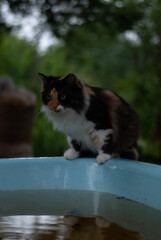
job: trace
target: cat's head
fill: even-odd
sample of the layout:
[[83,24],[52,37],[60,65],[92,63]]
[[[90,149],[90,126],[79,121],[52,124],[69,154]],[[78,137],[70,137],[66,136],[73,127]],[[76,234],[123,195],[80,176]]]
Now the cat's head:
[[50,76],[46,76],[43,74],[39,73],[39,76],[42,81],[42,87],[43,85],[42,94],[42,100],[43,104],[47,106],[50,110],[58,113],[66,111],[66,109],[72,108],[74,110],[79,113],[83,108],[84,106],[84,101],[83,86],[82,84],[75,75],[71,73],[66,76],[56,77]]

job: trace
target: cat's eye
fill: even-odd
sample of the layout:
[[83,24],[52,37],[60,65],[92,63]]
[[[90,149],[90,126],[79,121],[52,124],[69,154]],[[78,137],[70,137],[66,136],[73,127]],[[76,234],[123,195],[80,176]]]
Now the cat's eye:
[[51,94],[47,95],[47,100],[51,101],[49,100],[51,100],[51,95],[49,95]]
[[61,100],[65,100],[66,99],[66,95],[61,95],[60,99],[61,97]]

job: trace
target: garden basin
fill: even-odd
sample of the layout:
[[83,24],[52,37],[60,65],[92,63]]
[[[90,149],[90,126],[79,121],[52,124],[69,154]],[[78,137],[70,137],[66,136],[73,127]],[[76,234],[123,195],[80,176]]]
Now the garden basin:
[[113,159],[108,161],[103,164],[97,164],[95,159],[89,158],[81,158],[73,160],[67,160],[62,157],[54,157],[52,158],[45,157],[41,158],[0,159],[0,191],[4,191],[11,192],[9,191],[30,190],[83,190],[109,193],[114,195],[141,203],[152,207],[161,211],[161,193],[160,189],[161,183],[161,166],[152,164],[122,159]]
[[68,215],[73,215],[87,217],[95,217],[100,216],[109,221],[117,223],[129,229],[141,232],[152,238],[149,239],[161,239],[160,223],[161,221],[161,193],[160,189],[161,183],[161,166],[152,164],[123,159],[113,159],[108,161],[103,164],[98,164],[94,158],[81,158],[73,160],[67,160],[62,157],[45,157],[41,158],[0,159],[0,216],[15,215],[57,215],[61,216]]

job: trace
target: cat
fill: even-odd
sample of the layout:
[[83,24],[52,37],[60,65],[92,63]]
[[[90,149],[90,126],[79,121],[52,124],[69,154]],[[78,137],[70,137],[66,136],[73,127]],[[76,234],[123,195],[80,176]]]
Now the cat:
[[39,73],[39,76],[43,83],[42,96],[42,101],[43,103],[42,110],[53,124],[53,128],[58,130],[66,134],[70,148],[63,154],[66,159],[74,159],[83,156],[96,156],[97,163],[103,163],[112,158],[119,157],[137,160],[138,158],[138,153],[136,149],[136,142],[140,133],[140,126],[138,117],[128,103],[115,93],[109,90],[90,86],[82,82],[72,73],[65,76],[56,77],[50,76],[46,76],[43,74]]

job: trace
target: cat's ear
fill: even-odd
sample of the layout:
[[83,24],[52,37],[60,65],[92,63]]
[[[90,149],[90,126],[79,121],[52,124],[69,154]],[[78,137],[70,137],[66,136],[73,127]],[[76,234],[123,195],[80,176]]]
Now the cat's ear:
[[43,82],[47,81],[47,76],[43,75],[45,74],[39,73],[38,74],[40,78]]
[[65,78],[66,83],[70,85],[75,85],[80,88],[82,87],[81,83],[78,78],[77,78],[75,74],[71,73],[69,73]]
[[48,81],[48,77],[41,73],[38,73],[39,77],[42,81],[42,82],[43,88],[44,86],[47,82]]

